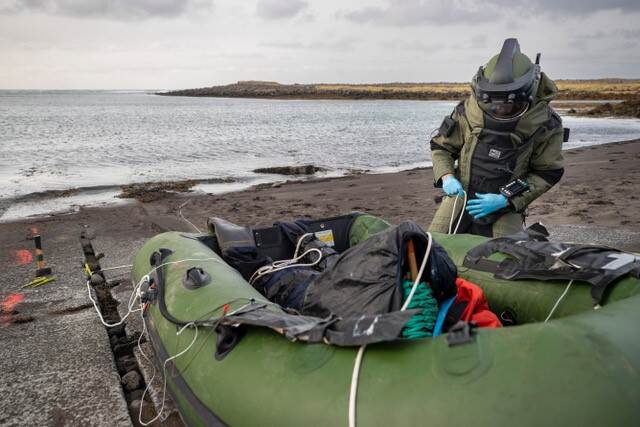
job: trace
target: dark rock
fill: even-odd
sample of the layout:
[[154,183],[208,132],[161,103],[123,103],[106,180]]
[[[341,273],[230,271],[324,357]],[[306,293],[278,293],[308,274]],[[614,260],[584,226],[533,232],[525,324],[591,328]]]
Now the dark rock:
[[124,334],[124,331],[125,325],[123,324],[120,325],[108,328],[107,331],[108,335],[110,336],[114,335],[118,335],[120,336]]
[[117,357],[121,357],[125,355],[130,352],[132,347],[130,344],[126,343],[121,344],[117,343],[119,344],[114,345],[112,349],[115,356]]
[[271,167],[254,169],[253,172],[256,173],[276,174],[285,175],[312,175],[318,172],[325,171],[327,169],[313,165],[309,165],[293,166],[287,166]]
[[134,357],[132,356],[123,356],[117,359],[116,360],[116,365],[119,372],[128,372],[137,369],[137,363]]
[[141,404],[142,406],[142,401],[139,399],[134,399],[136,400],[132,400],[129,404],[129,410],[132,417],[132,419],[137,420],[139,413]]
[[124,389],[128,391],[132,391],[140,387],[141,381],[141,377],[138,372],[134,370],[135,371],[130,371],[121,377],[121,382],[123,385]]
[[103,283],[104,283],[104,279],[100,274],[96,273],[94,273],[93,275],[92,273],[90,280],[92,285],[99,285]]
[[143,394],[143,390],[139,389],[138,389],[131,391],[128,396],[130,401],[139,400],[141,400]]

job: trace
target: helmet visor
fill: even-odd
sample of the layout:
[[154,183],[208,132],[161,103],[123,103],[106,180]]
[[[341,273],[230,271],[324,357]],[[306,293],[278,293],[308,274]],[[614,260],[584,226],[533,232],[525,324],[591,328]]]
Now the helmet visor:
[[481,109],[494,118],[504,120],[513,118],[522,115],[527,109],[529,105],[528,101],[508,101],[497,99],[486,102],[479,102]]

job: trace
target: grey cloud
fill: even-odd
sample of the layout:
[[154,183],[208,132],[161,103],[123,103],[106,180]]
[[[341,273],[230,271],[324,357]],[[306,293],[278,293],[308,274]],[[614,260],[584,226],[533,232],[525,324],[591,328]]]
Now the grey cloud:
[[339,15],[355,23],[361,23],[378,22],[384,19],[385,16],[384,9],[377,7],[367,7],[365,8],[339,13]]
[[146,19],[155,17],[168,18],[176,17],[194,9],[201,10],[211,8],[212,0],[9,0],[8,4],[0,6],[0,14],[37,13],[77,17],[114,19],[123,20],[135,20]]
[[306,2],[299,0],[259,0],[256,6],[257,15],[266,20],[274,20],[291,18],[297,15],[309,6]]
[[260,46],[269,48],[288,49],[313,50],[322,49],[326,49],[334,51],[341,50],[349,50],[353,49],[358,40],[354,38],[343,38],[332,41],[316,41],[305,43],[297,41],[269,42],[260,43]]
[[468,0],[460,0],[440,1],[436,2],[423,0],[406,0],[402,2],[394,2],[387,0],[385,7],[370,6],[359,9],[338,12],[338,16],[355,23],[363,24],[368,23],[395,26],[406,26],[430,24],[439,25],[448,25],[463,22],[472,22],[481,19],[495,19],[501,16],[500,11],[496,8],[487,7],[485,3]]
[[569,16],[582,15],[604,10],[640,11],[640,0],[583,0],[579,2],[572,0],[486,0],[482,2],[463,0],[432,1],[424,0],[406,0],[402,2],[394,2],[390,0],[386,0],[386,4],[382,6],[371,6],[339,12],[338,16],[355,23],[364,24],[368,23],[395,26],[406,26],[430,24],[435,25],[445,25],[472,22],[478,22],[488,19],[492,21],[500,20],[508,13],[534,12],[559,16],[569,14]]
[[569,12],[580,15],[605,10],[612,10],[617,9],[625,11],[635,11],[640,10],[640,2],[637,0],[579,0],[581,1],[570,0],[489,0],[488,3],[495,3],[505,7],[517,5],[523,8],[527,8],[532,7],[538,10],[546,10],[550,13],[555,14],[560,11]]
[[433,43],[429,44],[419,40],[405,40],[396,39],[392,40],[388,40],[381,43],[383,47],[394,50],[403,50],[425,52],[434,52],[443,48],[442,44]]
[[640,29],[616,29],[616,30],[605,32],[601,30],[596,32],[579,34],[569,41],[568,45],[577,49],[584,49],[588,48],[593,49],[597,46],[606,50],[611,48],[609,46],[626,47],[635,47],[640,41]]
[[615,31],[619,34],[625,39],[636,40],[636,41],[640,40],[640,29],[622,29]]

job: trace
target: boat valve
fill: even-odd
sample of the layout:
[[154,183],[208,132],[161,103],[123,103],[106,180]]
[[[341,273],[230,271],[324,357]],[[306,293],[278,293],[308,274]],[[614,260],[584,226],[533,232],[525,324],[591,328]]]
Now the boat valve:
[[149,278],[147,275],[146,277],[141,285],[138,293],[141,303],[146,303],[155,301],[157,297],[157,289],[154,285],[153,278]]

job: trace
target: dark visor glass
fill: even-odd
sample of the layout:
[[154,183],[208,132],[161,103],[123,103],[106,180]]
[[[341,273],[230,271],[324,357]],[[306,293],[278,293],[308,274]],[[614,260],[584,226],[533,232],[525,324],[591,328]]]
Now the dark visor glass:
[[528,108],[528,102],[524,101],[515,101],[509,102],[497,99],[490,102],[480,102],[480,107],[487,113],[496,118],[503,119],[509,119],[520,115]]

